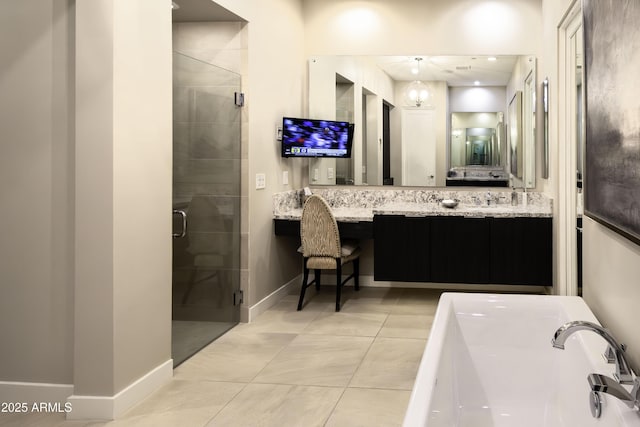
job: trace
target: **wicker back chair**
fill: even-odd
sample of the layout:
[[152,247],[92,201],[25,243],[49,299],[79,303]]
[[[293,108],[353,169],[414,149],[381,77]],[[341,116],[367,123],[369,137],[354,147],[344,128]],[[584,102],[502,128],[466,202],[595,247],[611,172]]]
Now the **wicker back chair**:
[[[331,209],[323,198],[317,195],[311,195],[304,205],[301,222],[301,233],[302,251],[304,262],[304,272],[299,301],[297,310],[302,310],[306,288],[314,284],[319,291],[320,287],[321,270],[330,269],[336,269],[336,311],[340,311],[341,287],[353,277],[355,290],[359,290],[359,264],[360,248],[353,244],[345,244],[341,242],[337,223],[332,213]],[[342,265],[353,262],[353,273],[342,281]],[[314,280],[308,283],[310,269],[314,269]]]

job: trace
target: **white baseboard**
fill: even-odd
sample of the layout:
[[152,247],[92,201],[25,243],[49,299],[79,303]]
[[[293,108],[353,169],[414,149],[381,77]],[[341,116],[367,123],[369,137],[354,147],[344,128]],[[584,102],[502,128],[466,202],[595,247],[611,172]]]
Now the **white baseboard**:
[[302,275],[299,275],[294,278],[264,298],[253,306],[243,306],[241,310],[241,322],[251,322],[259,315],[279,302],[282,298],[291,293],[292,290],[298,287],[302,279]]
[[[360,275],[360,285],[366,287],[399,288],[426,289],[451,290],[468,291],[495,292],[511,292],[534,293],[547,293],[547,288],[543,286],[528,286],[512,285],[490,284],[465,284],[447,283],[425,282],[407,282],[385,281],[375,281],[372,275]],[[352,280],[344,286],[354,285]]]
[[140,402],[163,385],[170,381],[173,375],[173,360],[169,359],[113,396],[93,396],[73,395],[69,396],[67,400],[71,405],[72,410],[67,413],[67,419],[73,420],[94,419],[108,420],[118,418],[135,405]]
[[[528,286],[512,285],[490,284],[463,284],[449,283],[427,282],[410,282],[388,281],[375,281],[373,275],[360,275],[359,281],[361,287],[398,288],[425,289],[450,290],[492,292],[511,292],[534,293],[547,293],[547,288],[543,286]],[[335,286],[335,275],[326,274],[321,277],[321,285]],[[344,285],[347,286],[353,286],[353,279]],[[300,281],[301,277],[294,280]],[[343,280],[348,276],[344,275]],[[296,282],[295,286],[300,286]]]
[[24,382],[12,382],[0,381],[0,402],[14,402],[27,403],[31,405],[35,403],[65,403],[68,397],[72,395],[74,388],[72,384],[56,384],[46,383]]
[[[360,286],[365,287],[394,288],[430,289],[447,290],[495,292],[548,293],[548,289],[543,286],[524,286],[492,284],[465,284],[422,282],[375,281],[373,275],[360,275]],[[250,322],[260,314],[276,304],[286,295],[298,290],[302,277],[302,273],[290,281],[276,290],[253,306],[243,306],[241,310],[241,322]],[[327,274],[320,277],[323,285],[335,286],[335,276],[329,277],[331,275]],[[351,280],[344,286],[353,286],[353,281]],[[343,279],[347,277],[346,274]]]

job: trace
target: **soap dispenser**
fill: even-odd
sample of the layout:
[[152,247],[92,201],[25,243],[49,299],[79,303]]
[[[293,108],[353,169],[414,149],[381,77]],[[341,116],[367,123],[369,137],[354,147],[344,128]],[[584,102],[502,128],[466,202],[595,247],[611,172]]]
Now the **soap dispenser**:
[[513,206],[517,206],[518,204],[518,196],[516,190],[515,192],[515,187],[512,187],[511,198],[511,205]]

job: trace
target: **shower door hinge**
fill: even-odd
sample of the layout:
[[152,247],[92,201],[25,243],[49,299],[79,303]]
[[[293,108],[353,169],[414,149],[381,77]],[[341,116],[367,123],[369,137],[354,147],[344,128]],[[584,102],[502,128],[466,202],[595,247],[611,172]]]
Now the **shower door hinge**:
[[235,306],[243,303],[243,292],[242,290],[238,290],[233,293],[233,305]]
[[234,97],[234,101],[236,106],[240,107],[244,106],[244,102],[245,94],[241,92],[235,92]]

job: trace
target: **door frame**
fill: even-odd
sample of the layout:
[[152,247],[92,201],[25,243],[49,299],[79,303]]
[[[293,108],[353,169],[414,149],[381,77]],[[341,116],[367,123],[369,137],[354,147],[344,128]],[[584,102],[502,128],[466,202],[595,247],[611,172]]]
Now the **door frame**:
[[576,201],[578,196],[576,171],[577,167],[577,131],[576,86],[576,56],[575,43],[571,43],[577,31],[582,31],[582,5],[580,0],[574,0],[558,27],[558,43],[559,47],[558,62],[558,77],[559,81],[558,104],[558,141],[564,141],[563,145],[558,142],[558,195],[559,207],[557,277],[556,293],[560,295],[578,295],[577,211]]

